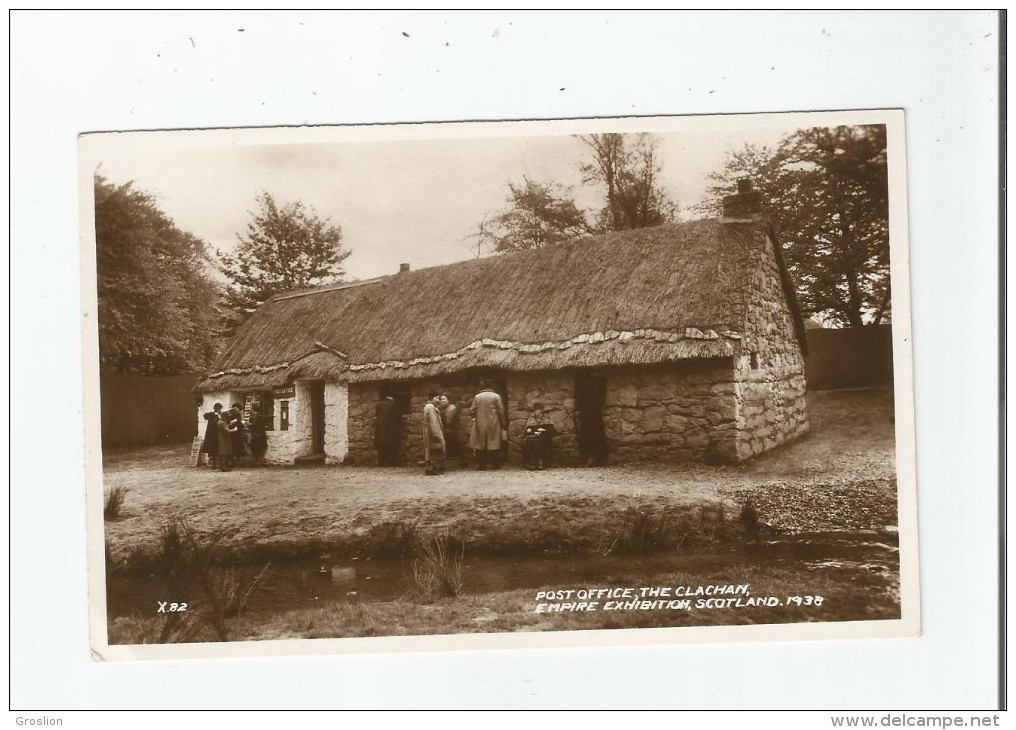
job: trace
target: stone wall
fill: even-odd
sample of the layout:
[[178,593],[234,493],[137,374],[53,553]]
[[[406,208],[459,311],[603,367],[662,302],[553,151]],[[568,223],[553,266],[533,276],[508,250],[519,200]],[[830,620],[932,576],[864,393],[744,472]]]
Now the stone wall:
[[746,252],[746,266],[753,272],[748,282],[747,312],[741,355],[736,361],[738,417],[737,457],[742,460],[804,434],[808,429],[804,360],[798,343],[790,310],[782,288],[771,240],[760,233]]
[[376,463],[376,453],[374,445],[374,430],[375,410],[379,397],[379,385],[372,383],[353,383],[348,386],[348,450],[346,463],[371,464]]
[[[611,462],[650,460],[736,460],[736,424],[737,404],[732,360],[723,359],[661,366],[637,366],[604,370],[607,386],[604,422]],[[516,462],[520,456],[522,435],[530,417],[553,424],[557,432],[553,442],[555,464],[568,465],[583,463],[577,439],[574,374],[567,371],[511,372],[506,377],[509,442],[508,457]],[[411,412],[403,417],[402,463],[414,463],[422,458],[422,411],[430,388],[446,393],[462,410],[460,439],[467,446],[470,424],[469,410],[477,385],[470,379],[411,383]],[[349,385],[349,426],[347,463],[375,464],[374,429],[375,410],[382,389],[375,383]]]
[[314,450],[313,437],[313,431],[311,383],[307,381],[296,381],[294,385],[295,391],[295,397],[289,401],[289,417],[290,427],[288,432],[291,443],[290,451],[292,455],[291,459],[312,454]]
[[666,461],[729,461],[736,458],[736,401],[733,395],[733,368],[731,359],[723,359],[636,368],[618,369],[609,373],[607,380],[607,395],[604,419],[611,461],[661,460]]
[[324,392],[325,412],[325,423],[324,446],[327,464],[342,464],[349,452],[348,433],[349,414],[348,401],[348,386],[344,383],[326,383]]

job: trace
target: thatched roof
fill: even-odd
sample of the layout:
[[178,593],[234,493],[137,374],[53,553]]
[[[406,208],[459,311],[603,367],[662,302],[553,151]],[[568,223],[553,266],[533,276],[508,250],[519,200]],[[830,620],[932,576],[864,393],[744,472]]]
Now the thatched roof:
[[473,260],[389,276],[381,279],[282,295],[262,306],[240,329],[199,389],[212,390],[278,385],[300,378],[358,381],[424,377],[482,367],[528,370],[558,369],[563,367],[666,362],[701,357],[734,356],[745,320],[748,272],[743,262],[749,244],[764,233],[756,225],[705,220],[578,239],[533,251]]

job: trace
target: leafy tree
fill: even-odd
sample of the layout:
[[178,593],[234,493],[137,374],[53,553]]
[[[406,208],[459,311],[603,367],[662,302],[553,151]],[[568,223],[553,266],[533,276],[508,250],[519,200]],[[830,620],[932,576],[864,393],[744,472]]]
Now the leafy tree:
[[484,219],[478,229],[478,246],[500,253],[535,249],[551,243],[555,243],[591,232],[584,215],[558,184],[536,182],[524,176],[521,184],[509,182],[508,207]]
[[677,219],[677,207],[660,184],[662,166],[658,158],[656,140],[649,134],[628,135],[607,133],[579,136],[579,140],[591,154],[592,160],[581,165],[583,182],[602,186],[605,190],[605,204],[597,214],[596,228],[600,231],[614,231],[655,226]]
[[230,281],[226,291],[226,301],[229,311],[225,323],[226,332],[230,333],[259,306],[278,293],[340,281],[344,274],[341,264],[351,253],[343,249],[341,229],[298,201],[280,207],[271,194],[264,192],[257,198],[258,210],[254,212],[244,234],[237,234],[239,244],[234,253],[220,254],[223,271]]
[[149,375],[167,375],[199,370],[207,366],[214,354],[219,288],[209,276],[210,263],[202,240],[181,230],[158,208],[152,195],[135,188],[131,182],[116,186],[97,174],[94,179],[99,349],[101,372],[134,373]]
[[842,326],[856,327],[884,322],[891,318],[888,222],[888,181],[885,126],[879,125],[803,129],[784,138],[778,149],[748,146],[728,155],[724,168],[710,176],[713,183],[698,213],[718,214],[723,196],[731,193],[738,178],[750,178],[764,201],[764,214],[785,251],[785,257],[797,283],[799,302],[805,314]]
[[590,154],[590,159],[580,165],[583,184],[603,187],[605,203],[598,211],[587,212],[579,209],[574,200],[561,185],[550,182],[536,182],[524,176],[521,183],[509,182],[508,207],[488,215],[481,222],[475,235],[478,255],[485,249],[498,253],[533,249],[583,235],[659,225],[677,219],[677,207],[659,184],[662,167],[658,157],[656,140],[648,134],[628,135],[610,133],[577,137]]

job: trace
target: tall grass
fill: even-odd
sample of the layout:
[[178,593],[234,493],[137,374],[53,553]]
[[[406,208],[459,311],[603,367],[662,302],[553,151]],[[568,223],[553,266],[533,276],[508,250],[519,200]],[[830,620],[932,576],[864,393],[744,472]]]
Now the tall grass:
[[159,568],[168,573],[173,574],[186,567],[188,556],[188,549],[181,532],[179,519],[170,519],[160,526],[159,536],[155,561]]
[[605,555],[615,552],[632,553],[644,553],[662,549],[681,546],[688,534],[687,530],[680,530],[674,519],[663,511],[653,511],[650,507],[631,505],[622,513],[620,523],[614,532],[612,541],[598,551]]
[[462,572],[464,559],[465,547],[463,541],[445,534],[422,537],[417,544],[416,553],[410,565],[407,578],[412,591],[424,597],[442,596],[455,598],[460,594],[463,586]]
[[117,486],[105,492],[104,497],[104,520],[111,521],[119,518],[128,490],[122,486]]
[[175,531],[182,536],[186,557],[185,563],[187,572],[196,580],[207,602],[207,610],[202,616],[221,641],[229,641],[230,635],[227,619],[238,618],[246,608],[251,596],[269,573],[271,563],[266,563],[260,572],[250,582],[241,578],[235,568],[218,566],[213,561],[213,554],[216,538],[210,540],[200,537],[184,519],[177,519]]

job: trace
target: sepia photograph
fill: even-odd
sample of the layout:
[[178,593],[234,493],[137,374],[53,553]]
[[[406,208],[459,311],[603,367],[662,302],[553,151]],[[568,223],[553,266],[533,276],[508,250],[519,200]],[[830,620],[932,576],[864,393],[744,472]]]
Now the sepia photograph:
[[86,383],[92,649],[98,659],[231,655],[231,646],[253,654],[554,645],[555,640],[624,643],[915,635],[920,633],[903,113],[885,111],[88,134],[79,139],[83,259],[86,344],[94,347],[96,369]]

